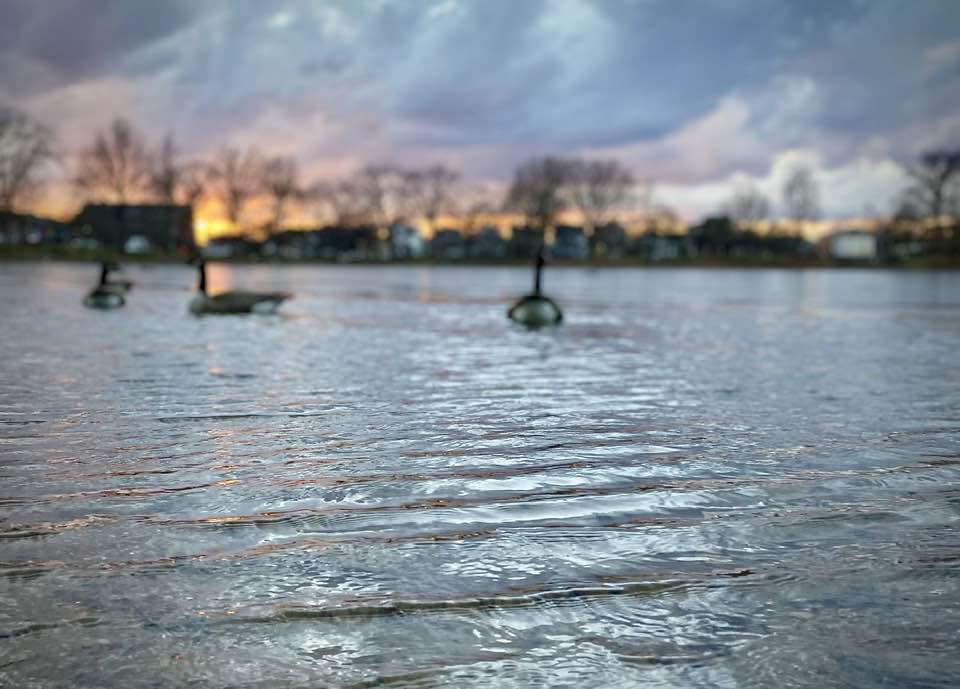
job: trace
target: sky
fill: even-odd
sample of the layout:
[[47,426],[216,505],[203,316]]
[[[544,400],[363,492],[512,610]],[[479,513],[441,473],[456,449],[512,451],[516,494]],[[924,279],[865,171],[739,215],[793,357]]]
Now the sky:
[[[811,165],[819,182],[822,213],[830,218],[887,213],[907,182],[904,169],[922,149],[960,145],[960,5],[957,0],[39,0],[0,0],[0,103],[22,108],[54,128],[67,161],[116,115],[130,119],[156,143],[170,130],[188,157],[209,156],[220,147],[256,145],[269,155],[295,155],[307,181],[345,176],[367,163],[391,163],[413,167],[441,162],[460,170],[468,182],[506,186],[518,162],[540,154],[616,158],[653,186],[655,199],[691,219],[717,210],[735,189],[754,185],[777,201],[785,175],[797,164]],[[65,192],[55,186],[47,194],[63,199]]]

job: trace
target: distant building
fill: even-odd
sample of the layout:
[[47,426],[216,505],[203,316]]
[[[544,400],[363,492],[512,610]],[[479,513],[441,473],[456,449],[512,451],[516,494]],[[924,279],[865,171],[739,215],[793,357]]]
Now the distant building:
[[635,240],[632,247],[632,252],[651,261],[665,261],[674,260],[686,257],[691,254],[691,241],[686,235],[660,235],[652,233],[642,235]]
[[73,228],[69,224],[46,218],[40,218],[35,216],[7,211],[0,211],[0,244],[69,244],[73,237]]
[[527,258],[532,259],[543,248],[544,240],[544,234],[541,229],[524,226],[515,226],[512,230],[511,238],[508,243],[507,250],[509,255],[514,258]]
[[562,225],[556,226],[554,241],[551,252],[554,257],[562,259],[586,259],[590,253],[587,239],[581,227]]
[[432,257],[443,259],[463,259],[467,253],[467,247],[463,237],[459,231],[454,229],[439,229],[430,242],[430,253]]
[[306,232],[306,253],[308,257],[332,260],[349,261],[382,260],[383,256],[381,252],[382,244],[378,238],[376,229],[369,226],[354,227],[328,226],[323,228]]
[[203,247],[201,251],[202,255],[206,258],[215,259],[223,259],[237,257],[244,257],[259,253],[260,249],[260,244],[245,237],[239,236],[221,236],[210,240]]
[[473,258],[490,259],[499,259],[504,258],[507,252],[507,244],[496,228],[491,225],[487,225],[479,232],[468,239],[468,255]]
[[875,261],[878,256],[878,244],[876,235],[869,232],[856,230],[839,231],[826,238],[826,248],[830,257],[839,260],[862,261]]
[[418,230],[411,226],[401,222],[395,222],[389,228],[389,236],[390,256],[394,259],[405,259],[422,257],[424,251],[424,242]]
[[73,222],[75,226],[89,232],[90,236],[105,246],[122,249],[129,238],[134,235],[143,236],[153,250],[174,251],[183,249],[192,250],[194,246],[192,209],[188,206],[154,204],[150,205],[127,205],[87,204]]
[[271,235],[264,243],[260,252],[265,256],[293,260],[300,260],[311,256],[309,242],[310,236],[306,231],[288,230]]
[[608,223],[608,224],[596,227],[590,239],[591,254],[596,257],[617,258],[623,257],[627,249],[627,237],[625,229],[617,223]]
[[881,260],[894,261],[901,261],[922,255],[928,251],[928,243],[909,232],[885,230],[877,234],[877,245],[878,255]]

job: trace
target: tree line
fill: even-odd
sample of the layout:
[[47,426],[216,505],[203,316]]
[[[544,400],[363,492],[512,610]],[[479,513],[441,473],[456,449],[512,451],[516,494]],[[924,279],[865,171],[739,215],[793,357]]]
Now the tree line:
[[[84,200],[122,204],[145,201],[193,206],[203,198],[217,199],[227,220],[237,229],[245,226],[250,204],[257,199],[269,199],[268,221],[260,228],[268,233],[281,230],[292,203],[304,205],[312,215],[340,226],[384,226],[396,221],[422,219],[432,227],[444,216],[456,217],[464,232],[469,233],[501,211],[522,215],[528,227],[542,230],[555,225],[564,212],[576,212],[589,232],[627,211],[639,211],[651,226],[676,219],[669,208],[653,204],[650,183],[639,183],[631,171],[615,160],[589,160],[551,156],[535,157],[519,165],[502,200],[463,185],[459,173],[441,164],[415,169],[392,165],[368,165],[345,179],[304,183],[293,156],[265,156],[256,148],[221,147],[209,160],[185,160],[171,134],[154,147],[128,120],[117,118],[74,156],[65,156],[55,143],[53,130],[18,109],[0,105],[0,211],[14,211],[37,194],[43,175],[55,166],[67,167],[73,186]],[[960,149],[925,151],[907,171],[912,181],[891,217],[902,226],[919,227],[934,239],[949,236],[960,211]],[[812,169],[799,165],[790,171],[781,190],[782,215],[797,229],[819,216],[819,194]],[[754,187],[737,189],[720,211],[741,227],[755,228],[773,216],[771,200]]]

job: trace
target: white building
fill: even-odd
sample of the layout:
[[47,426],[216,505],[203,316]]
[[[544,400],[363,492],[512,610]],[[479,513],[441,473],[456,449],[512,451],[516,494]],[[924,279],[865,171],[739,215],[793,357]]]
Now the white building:
[[828,243],[828,252],[833,259],[868,261],[876,260],[878,256],[878,244],[876,235],[872,233],[863,231],[840,231],[830,236]]
[[218,259],[231,258],[234,254],[234,248],[232,243],[226,240],[218,239],[211,239],[202,249],[202,254],[205,258]]
[[413,258],[421,257],[424,253],[424,242],[418,230],[412,226],[399,222],[390,225],[389,232],[389,241],[392,258],[396,259]]

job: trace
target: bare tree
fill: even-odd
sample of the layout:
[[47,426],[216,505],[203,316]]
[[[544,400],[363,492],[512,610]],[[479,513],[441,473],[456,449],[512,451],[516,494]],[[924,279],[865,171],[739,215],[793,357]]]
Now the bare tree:
[[604,160],[590,161],[576,160],[570,162],[568,189],[573,205],[580,211],[590,231],[607,221],[610,212],[623,204],[629,197],[636,183],[632,173],[614,160]]
[[411,220],[421,216],[433,223],[439,215],[451,208],[450,190],[458,177],[456,173],[442,166],[436,166],[423,170],[407,170],[392,165],[381,164],[366,166],[346,180],[315,183],[305,193],[305,197],[338,225],[345,226],[366,224],[381,228],[401,219]]
[[269,160],[264,164],[262,172],[264,190],[272,197],[273,205],[272,232],[281,230],[286,202],[300,193],[298,177],[298,169],[296,161],[290,157],[277,157]]
[[154,195],[161,203],[193,206],[205,192],[205,178],[209,175],[204,163],[194,162],[182,163],[178,162],[178,149],[172,135],[168,133],[164,138],[158,153],[151,158],[152,166],[149,184]]
[[725,207],[725,211],[737,224],[746,225],[753,225],[769,216],[770,208],[769,200],[763,193],[752,187],[746,187],[737,191]]
[[159,152],[152,162],[154,163],[149,182],[152,191],[162,203],[173,205],[176,201],[176,194],[180,173],[180,168],[176,161],[177,149],[172,135],[168,133],[164,138]]
[[192,162],[182,165],[179,170],[178,191],[178,200],[185,205],[193,207],[206,192],[206,182],[209,175],[209,167],[203,162]]
[[787,216],[798,225],[815,218],[819,212],[819,195],[817,185],[810,168],[802,166],[794,169],[787,178],[782,188],[782,199]]
[[920,217],[932,220],[933,239],[942,239],[944,234],[944,215],[953,212],[960,196],[960,150],[940,150],[923,153],[918,163],[908,171],[915,181],[914,185],[907,190],[904,201],[905,205],[911,206]]
[[380,228],[400,218],[403,214],[401,188],[404,184],[409,185],[410,179],[403,181],[401,172],[391,165],[370,165],[359,171],[352,180],[363,210],[364,221]]
[[37,174],[48,164],[55,160],[52,131],[23,112],[9,107],[0,106],[0,210],[13,211],[20,200],[36,188],[38,183]]
[[410,221],[423,213],[427,191],[427,181],[424,171],[398,168],[392,168],[390,174],[386,177],[387,205],[390,210],[389,215],[391,219],[396,221],[401,220]]
[[461,231],[464,236],[471,236],[476,234],[489,222],[492,217],[496,215],[497,210],[494,204],[489,201],[477,199],[468,205],[461,214]]
[[544,231],[554,223],[555,218],[566,206],[563,190],[570,177],[570,166],[568,161],[550,156],[529,160],[520,166],[516,171],[504,205],[506,209],[521,213],[526,217],[528,223]]
[[92,145],[81,152],[74,181],[77,187],[88,196],[99,198],[107,198],[124,205],[134,196],[144,191],[149,181],[150,169],[150,157],[142,136],[126,120],[119,118],[113,121],[108,131],[98,133]]
[[661,204],[657,205],[652,205],[645,214],[645,223],[647,232],[655,235],[660,234],[669,234],[674,233],[680,223],[680,219],[677,213],[671,207]]
[[366,220],[365,213],[364,199],[354,178],[330,182],[318,182],[309,187],[305,194],[307,198],[320,207],[322,215],[327,217],[336,225],[340,227],[348,227],[360,225]]
[[256,149],[249,149],[244,152],[230,148],[223,148],[209,169],[209,175],[216,194],[222,203],[228,220],[235,226],[239,224],[242,218],[244,209],[252,197],[260,190],[262,160]]
[[407,172],[414,182],[413,187],[408,189],[413,193],[414,206],[418,214],[425,218],[433,230],[437,219],[442,213],[449,212],[452,204],[451,193],[454,186],[459,178],[459,173],[441,164],[420,171]]

